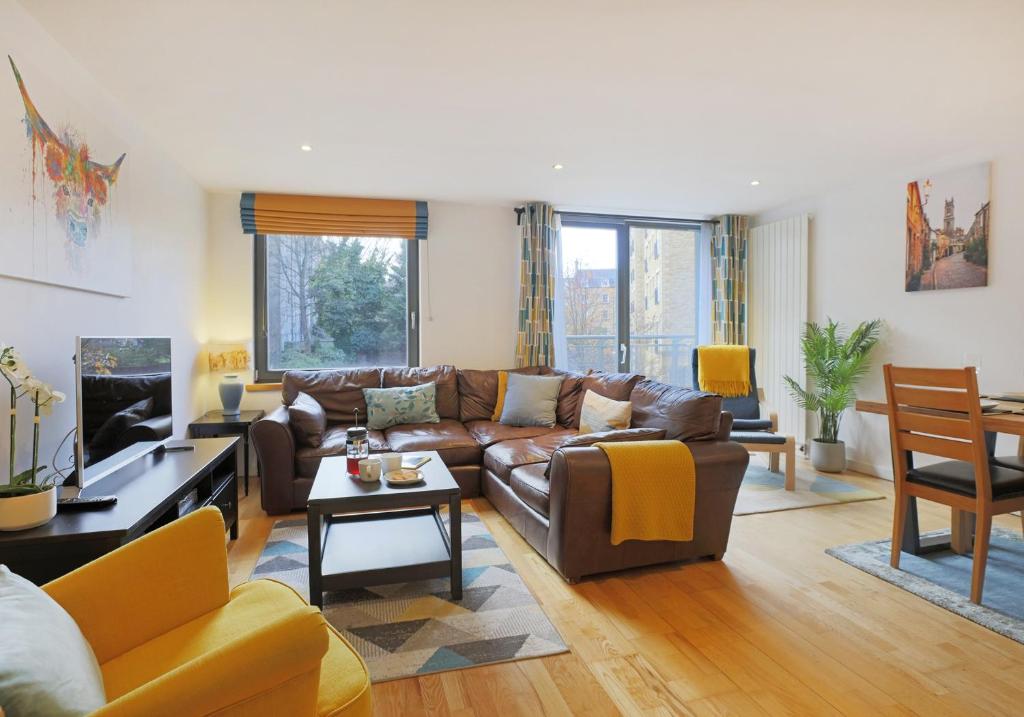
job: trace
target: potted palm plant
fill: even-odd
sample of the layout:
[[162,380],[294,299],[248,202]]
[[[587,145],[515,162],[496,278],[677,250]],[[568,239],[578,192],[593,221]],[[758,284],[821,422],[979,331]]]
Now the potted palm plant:
[[807,323],[800,341],[809,384],[806,389],[790,376],[784,377],[791,394],[801,408],[817,414],[819,421],[819,436],[812,440],[810,446],[810,458],[815,469],[827,472],[839,472],[846,468],[845,444],[838,437],[843,412],[855,403],[855,386],[867,374],[869,353],[879,340],[881,320],[864,321],[847,336],[838,322],[828,319],[825,327],[813,322]]
[[[63,401],[66,396],[33,376],[13,347],[0,344],[0,375],[9,384],[10,400],[9,428],[10,432],[8,474],[8,483],[0,486],[0,530],[20,530],[38,526],[49,521],[56,515],[59,472],[55,471],[46,476],[47,466],[39,463],[40,416],[50,413],[53,405]],[[21,398],[27,398],[33,407],[33,447],[31,467],[16,473],[16,445],[17,403]]]

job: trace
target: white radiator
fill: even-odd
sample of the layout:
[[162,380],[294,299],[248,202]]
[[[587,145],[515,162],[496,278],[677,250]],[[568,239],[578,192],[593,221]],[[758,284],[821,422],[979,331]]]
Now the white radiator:
[[808,315],[808,259],[809,217],[806,214],[754,227],[750,231],[748,249],[748,327],[749,343],[757,352],[756,372],[759,386],[764,389],[768,403],[778,412],[780,432],[795,435],[798,446],[806,444],[807,416],[793,401],[783,381],[785,375],[793,376],[802,385],[806,385],[806,377],[800,347],[800,337]]

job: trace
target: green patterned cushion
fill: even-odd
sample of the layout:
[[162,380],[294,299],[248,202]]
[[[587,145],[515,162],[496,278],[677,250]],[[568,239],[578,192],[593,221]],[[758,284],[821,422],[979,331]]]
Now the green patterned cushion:
[[401,424],[420,423],[438,423],[440,419],[436,407],[436,384],[432,382],[416,386],[406,387],[362,389],[367,406],[367,428],[378,430]]

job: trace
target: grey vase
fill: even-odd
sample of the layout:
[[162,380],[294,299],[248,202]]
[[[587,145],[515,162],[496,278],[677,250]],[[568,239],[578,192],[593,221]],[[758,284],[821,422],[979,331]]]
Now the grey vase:
[[225,375],[219,386],[219,393],[223,409],[223,413],[227,416],[237,416],[240,412],[240,405],[244,389],[244,385],[240,380],[237,374]]
[[817,470],[825,472],[840,472],[846,469],[846,458],[845,443],[841,441],[830,443],[815,439],[810,442],[810,457],[813,467]]

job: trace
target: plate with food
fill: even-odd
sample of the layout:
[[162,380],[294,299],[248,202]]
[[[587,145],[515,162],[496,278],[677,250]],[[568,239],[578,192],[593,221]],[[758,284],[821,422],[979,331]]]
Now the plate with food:
[[406,486],[413,485],[423,482],[423,473],[416,469],[402,468],[394,471],[387,472],[384,477],[388,484],[394,486]]

